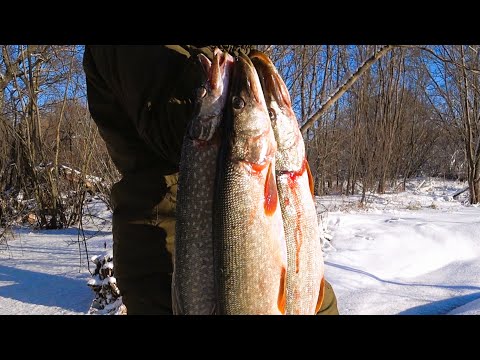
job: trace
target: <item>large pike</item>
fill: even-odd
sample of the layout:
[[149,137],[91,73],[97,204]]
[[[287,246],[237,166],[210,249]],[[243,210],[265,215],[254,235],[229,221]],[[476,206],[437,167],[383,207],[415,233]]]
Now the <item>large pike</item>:
[[277,143],[277,149],[275,161],[276,178],[282,213],[287,245],[288,262],[287,281],[287,314],[316,314],[323,302],[324,290],[324,265],[319,233],[317,215],[313,195],[313,181],[305,154],[305,146],[291,103],[289,92],[271,60],[265,54],[253,51],[250,55],[259,75]]
[[246,56],[241,56],[234,64],[230,94],[224,121],[224,135],[217,171],[217,184],[214,208],[214,252],[218,302],[217,314],[285,314],[287,260],[283,226],[275,179],[275,158],[276,144],[260,83],[254,66]]
[[176,209],[177,218],[174,257],[174,269],[172,285],[172,304],[174,314],[210,314],[214,313],[216,303],[214,283],[212,230],[212,211],[217,157],[220,144],[219,126],[223,116],[227,95],[233,58],[229,55],[216,49],[213,62],[202,54],[198,56],[205,72],[206,81],[203,86],[197,89],[196,98],[196,114],[188,124],[182,147]]

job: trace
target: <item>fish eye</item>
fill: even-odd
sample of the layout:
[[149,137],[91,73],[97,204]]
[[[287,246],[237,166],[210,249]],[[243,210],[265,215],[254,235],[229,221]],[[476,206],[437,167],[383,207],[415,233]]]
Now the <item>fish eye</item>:
[[196,93],[197,98],[204,98],[207,94],[207,89],[203,86],[199,86],[201,87],[197,88]]
[[271,121],[272,119],[272,121],[276,120],[276,113],[272,108],[268,108],[268,113]]
[[241,110],[245,105],[245,103],[243,99],[237,96],[233,96],[232,100],[232,104],[234,109]]

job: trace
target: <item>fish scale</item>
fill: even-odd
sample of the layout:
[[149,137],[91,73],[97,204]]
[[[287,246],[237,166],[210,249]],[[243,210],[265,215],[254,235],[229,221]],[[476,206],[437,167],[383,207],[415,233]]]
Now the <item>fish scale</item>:
[[176,215],[176,236],[174,250],[174,269],[172,283],[172,306],[174,314],[187,314],[206,315],[214,313],[216,305],[214,270],[212,230],[212,215],[216,166],[220,142],[219,126],[221,122],[227,97],[227,92],[233,58],[216,49],[213,62],[200,54],[199,59],[205,71],[206,82],[204,87],[198,89],[198,100],[197,113],[188,124],[182,147],[178,185]]
[[[287,314],[315,314],[321,288],[321,283],[323,276],[323,256],[319,239],[316,209],[310,204],[311,196],[307,174],[298,177],[293,181],[291,173],[279,173],[277,182],[280,199],[289,199],[289,202],[281,201],[285,234],[287,241],[288,267],[287,280]],[[298,241],[299,236],[302,240]]]
[[260,52],[253,51],[250,55],[259,75],[277,144],[276,161],[276,179],[284,227],[288,258],[286,314],[315,314],[322,303],[324,292],[324,265],[319,233],[317,214],[313,197],[313,182],[305,155],[305,145],[299,129],[297,120],[292,108],[289,93],[284,83],[274,65],[266,55]]
[[[214,205],[214,246],[215,274],[219,314],[283,314],[285,311],[287,258],[283,227],[274,174],[276,144],[256,71],[248,58],[239,57],[234,66],[227,116],[224,120],[224,131],[217,171],[216,195]],[[244,105],[239,109],[234,107],[239,98]]]
[[[209,184],[215,177],[216,158],[218,153],[218,146],[199,148],[190,142],[185,145],[185,155],[180,167],[179,182],[179,190],[177,196],[177,227],[175,252],[182,255],[175,258],[176,271],[175,276],[177,280],[179,294],[183,308],[181,313],[188,314],[212,314],[215,306],[215,299],[213,261],[213,246],[211,242],[211,229],[213,193],[213,186],[198,189],[199,184]],[[191,191],[186,191],[189,187]],[[190,270],[194,267],[195,271]]]

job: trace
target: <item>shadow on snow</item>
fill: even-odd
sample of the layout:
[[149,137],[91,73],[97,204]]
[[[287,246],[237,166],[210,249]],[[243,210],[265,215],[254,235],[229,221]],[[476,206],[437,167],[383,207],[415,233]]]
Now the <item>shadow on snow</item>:
[[[68,235],[76,238],[78,236],[79,232],[77,228],[54,229],[48,230],[42,229],[44,230],[33,230],[29,228],[16,228],[15,233],[22,235],[20,236],[28,237],[28,235],[40,235],[61,236]],[[84,235],[88,238],[95,236],[106,236],[111,235],[112,231],[94,230],[90,230],[84,229]]]
[[[55,306],[72,311],[84,313],[88,311],[93,295],[91,291],[88,287],[85,279],[75,279],[62,276],[36,272],[0,265],[0,297],[8,298],[26,303],[46,306],[50,307]],[[1,285],[1,282],[12,282],[12,284]],[[1,308],[0,313],[4,313]]]
[[399,315],[441,315],[446,314],[450,312],[455,309],[475,300],[480,299],[480,292],[476,293],[454,297],[442,300],[436,301],[426,304],[410,308],[399,313]]
[[365,275],[374,279],[378,281],[390,284],[397,285],[409,286],[428,287],[440,288],[444,289],[467,290],[480,290],[480,287],[476,286],[464,285],[448,285],[426,284],[412,283],[395,281],[391,280],[386,280],[365,271],[347,266],[333,263],[326,261],[325,260],[325,264],[334,267],[353,272]]
[[[422,305],[416,306],[398,313],[400,315],[439,315],[446,314],[453,310],[470,302],[480,299],[480,292],[459,296],[437,301]],[[384,283],[403,286],[422,287],[429,287],[456,290],[480,290],[480,287],[467,285],[449,285],[427,284],[412,283],[387,280],[381,278],[365,271],[347,266],[325,261],[325,264],[334,267],[344,270],[362,274]]]

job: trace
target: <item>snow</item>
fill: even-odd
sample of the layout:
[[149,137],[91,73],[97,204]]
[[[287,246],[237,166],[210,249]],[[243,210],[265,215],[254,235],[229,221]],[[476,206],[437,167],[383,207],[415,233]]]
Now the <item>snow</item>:
[[364,207],[358,207],[359,196],[348,197],[330,196],[318,197],[319,208],[329,209],[327,222],[332,238],[329,248],[325,248],[326,277],[332,284],[337,296],[340,314],[480,314],[480,209],[476,206],[465,205],[465,197],[455,201],[449,194],[461,189],[466,184],[434,180],[429,180],[418,188],[419,180],[409,184],[407,192],[370,196],[368,204]]
[[107,262],[109,263],[105,263],[102,267],[104,269],[113,269],[113,263],[111,262]]
[[88,280],[87,284],[91,286],[98,286],[102,284],[97,280],[99,279],[93,278],[89,280]]
[[[453,200],[452,194],[466,187],[465,183],[426,178],[407,182],[407,192],[391,192],[385,195],[369,194],[366,205],[359,205],[360,196],[328,196],[316,197],[324,231],[324,241],[326,278],[333,286],[337,296],[340,313],[345,315],[360,314],[427,314],[480,315],[480,207],[466,204],[467,192]],[[87,205],[97,217],[85,217],[84,223],[88,253],[77,243],[77,230],[36,231],[25,228],[15,228],[13,239],[8,239],[8,247],[0,247],[0,314],[87,314],[95,295],[88,283],[101,285],[102,280],[92,277],[87,268],[87,259],[93,259],[89,270],[95,269],[93,262],[112,256],[111,214],[100,201],[94,201]],[[98,313],[107,313],[122,301],[117,299],[118,304],[113,303]],[[116,282],[115,278],[106,281]]]
[[[87,313],[94,297],[94,292],[88,286],[88,282],[93,280],[87,268],[87,260],[90,256],[103,255],[105,251],[105,243],[110,249],[112,242],[109,213],[99,201],[88,205],[99,217],[105,217],[107,221],[96,220],[96,224],[92,223],[93,218],[85,217],[84,222],[86,238],[96,235],[87,240],[88,258],[82,244],[80,249],[77,240],[78,234],[76,229],[53,230],[47,231],[36,231],[26,228],[16,228],[14,234],[14,239],[8,239],[8,247],[0,245],[0,315],[30,314],[69,315]],[[90,264],[90,270],[94,271],[95,265]]]
[[469,302],[465,305],[459,307],[450,312],[451,315],[479,315],[480,313],[479,311],[480,307],[480,299],[477,300]]
[[114,277],[108,277],[103,280],[102,284],[106,285],[111,283],[116,284],[116,278]]
[[[114,302],[110,304],[107,304],[104,309],[99,311],[99,315],[106,314],[110,311],[118,309],[123,305],[121,297]],[[118,311],[113,314],[115,315],[119,314]]]

